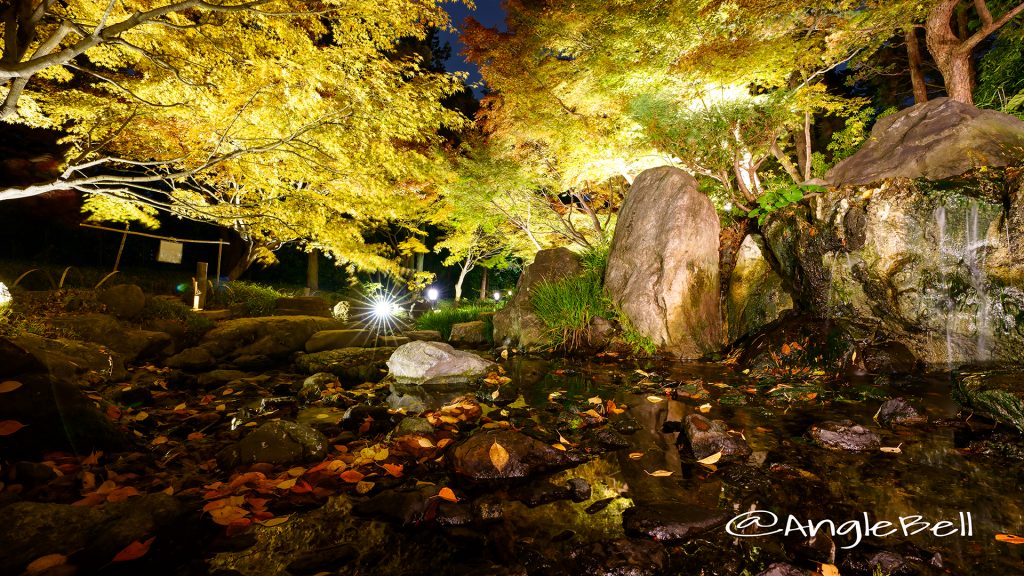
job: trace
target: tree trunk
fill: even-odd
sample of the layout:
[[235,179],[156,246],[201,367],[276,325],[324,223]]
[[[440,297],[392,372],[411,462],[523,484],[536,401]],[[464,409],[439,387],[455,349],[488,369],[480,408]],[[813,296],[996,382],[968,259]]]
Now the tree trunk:
[[810,111],[805,111],[804,124],[804,142],[805,162],[803,172],[804,181],[810,180],[812,176],[813,164],[813,149],[811,128],[812,126],[812,116]]
[[921,68],[922,64],[922,60],[919,43],[915,26],[908,26],[904,33],[908,56],[908,64],[913,90],[914,100],[915,104],[920,104],[928,101],[926,85]]
[[475,264],[471,253],[462,264],[460,273],[457,281],[455,285],[455,291],[454,298],[455,302],[461,301],[463,283],[467,275],[471,271]]
[[956,15],[958,29],[961,20],[957,14],[957,10],[960,0],[940,0],[931,8],[925,23],[927,47],[944,79],[947,93],[951,99],[973,105],[972,91],[974,80],[971,58],[974,49],[986,38],[1024,11],[1024,1],[1011,9],[997,19],[993,18],[984,0],[974,0],[982,24],[981,28],[967,38],[965,29],[962,38],[953,28],[953,19]]
[[314,249],[308,253],[307,266],[307,280],[306,295],[312,295],[314,292],[319,291],[319,259],[320,253],[319,249]]
[[488,284],[488,276],[489,268],[483,268],[482,273],[480,289],[480,300],[487,300]]
[[233,281],[239,279],[249,268],[255,261],[256,250],[253,242],[248,240],[242,239],[243,249],[242,254],[230,270],[228,274],[229,281]]

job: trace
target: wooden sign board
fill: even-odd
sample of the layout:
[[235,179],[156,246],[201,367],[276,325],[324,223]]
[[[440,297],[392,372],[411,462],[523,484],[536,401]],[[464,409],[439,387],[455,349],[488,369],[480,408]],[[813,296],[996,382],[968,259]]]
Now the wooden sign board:
[[183,244],[179,242],[167,241],[161,240],[157,257],[157,261],[166,263],[179,264],[182,262]]

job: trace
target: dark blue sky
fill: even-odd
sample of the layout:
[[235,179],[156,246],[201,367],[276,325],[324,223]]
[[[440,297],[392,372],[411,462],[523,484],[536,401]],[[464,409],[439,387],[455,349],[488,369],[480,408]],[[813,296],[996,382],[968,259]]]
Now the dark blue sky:
[[[506,30],[505,19],[505,14],[501,6],[501,0],[475,0],[476,10],[469,10],[465,5],[452,3],[443,5],[449,13],[456,29],[456,33],[441,32],[439,36],[442,43],[448,41],[452,46],[452,55],[447,64],[447,70],[452,71],[465,71],[470,73],[469,81],[471,85],[479,82],[481,78],[475,66],[466,62],[461,55],[463,47],[458,34],[463,29],[463,21],[467,16],[471,16],[484,25],[488,27]],[[474,92],[480,97],[480,91],[478,87]]]

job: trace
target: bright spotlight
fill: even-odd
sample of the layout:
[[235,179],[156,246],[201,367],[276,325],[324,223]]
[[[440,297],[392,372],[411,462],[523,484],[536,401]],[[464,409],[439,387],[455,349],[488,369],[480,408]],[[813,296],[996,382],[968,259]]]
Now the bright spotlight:
[[380,297],[373,302],[372,313],[375,318],[379,320],[385,320],[393,317],[397,313],[398,307],[397,303],[385,297]]
[[501,292],[499,291],[495,291],[493,294],[493,299],[496,301],[500,301],[502,296]]
[[435,302],[439,296],[439,291],[435,288],[429,288],[426,292],[426,296],[427,300],[431,302]]

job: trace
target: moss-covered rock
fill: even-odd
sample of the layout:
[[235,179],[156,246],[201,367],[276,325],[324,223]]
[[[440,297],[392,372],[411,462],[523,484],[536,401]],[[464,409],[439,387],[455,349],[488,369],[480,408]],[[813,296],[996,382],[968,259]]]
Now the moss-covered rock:
[[1015,427],[1024,433],[1024,383],[1019,372],[1003,371],[986,371],[962,374],[955,381],[952,392],[954,400],[964,408],[1001,423]]

